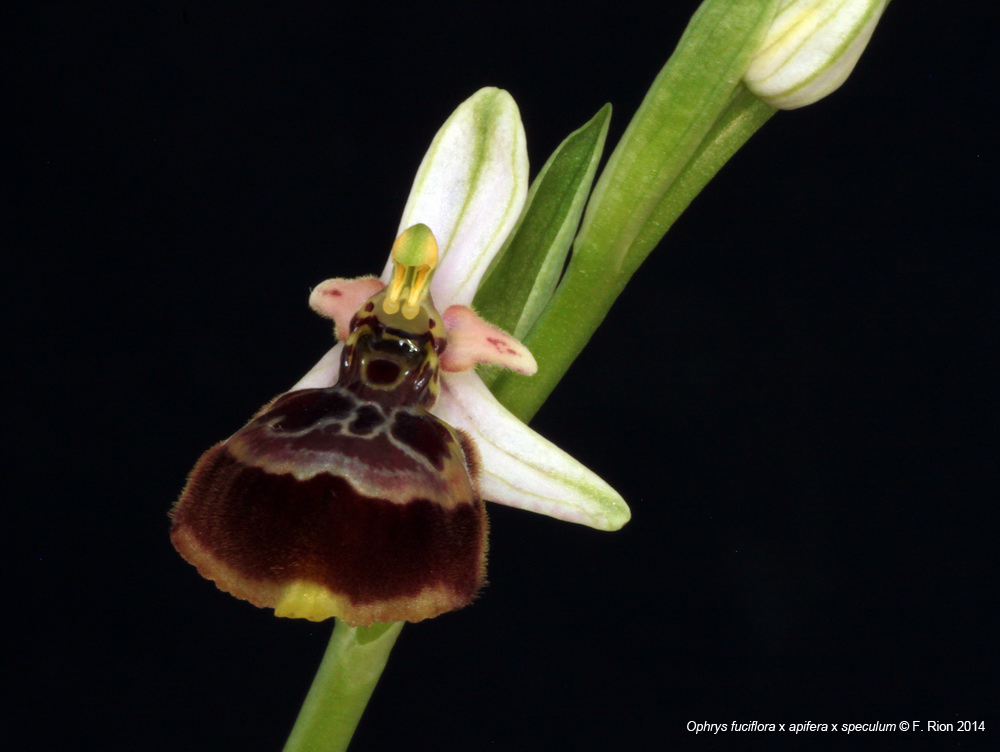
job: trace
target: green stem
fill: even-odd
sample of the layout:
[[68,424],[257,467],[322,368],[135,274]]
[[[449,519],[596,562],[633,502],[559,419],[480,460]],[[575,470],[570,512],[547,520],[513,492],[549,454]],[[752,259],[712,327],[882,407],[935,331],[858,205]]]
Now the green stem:
[[[776,111],[739,84],[730,102],[650,213],[649,220],[618,254],[621,260],[617,269],[613,269],[606,253],[580,253],[580,238],[576,255],[548,307],[524,341],[539,362],[539,372],[530,378],[507,372],[502,373],[490,387],[499,400],[522,420],[529,420],[537,411],[581,351],[633,274],[683,211],[725,163]],[[611,232],[583,240],[592,248],[607,247],[613,240]]]
[[330,642],[283,752],[340,752],[347,749],[353,734],[385,666],[392,648],[403,626],[403,622],[380,624],[369,627],[352,627],[338,619]]

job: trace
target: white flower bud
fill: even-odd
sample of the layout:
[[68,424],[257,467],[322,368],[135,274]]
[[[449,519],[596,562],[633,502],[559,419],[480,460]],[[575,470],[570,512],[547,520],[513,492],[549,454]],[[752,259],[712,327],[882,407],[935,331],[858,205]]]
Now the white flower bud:
[[866,46],[889,0],[781,0],[776,16],[744,78],[745,83],[754,94],[775,108],[794,109],[815,102],[837,89],[848,77]]

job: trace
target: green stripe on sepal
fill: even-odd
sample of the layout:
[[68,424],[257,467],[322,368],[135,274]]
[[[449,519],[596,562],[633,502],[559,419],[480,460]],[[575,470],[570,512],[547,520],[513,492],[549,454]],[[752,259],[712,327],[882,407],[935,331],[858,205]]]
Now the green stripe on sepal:
[[482,317],[519,338],[525,336],[551,298],[562,272],[602,154],[612,109],[608,103],[591,120],[568,136],[551,155],[532,184],[523,210],[513,232],[487,272],[474,300],[474,306]]
[[[411,190],[397,234],[418,223],[427,225],[437,240],[441,258],[431,285],[431,291],[438,304],[470,304],[484,274],[520,215],[528,189],[528,163],[524,132],[517,106],[508,92],[488,87],[478,91],[457,108],[437,133],[421,164]],[[383,281],[390,279],[391,259],[383,273]]]

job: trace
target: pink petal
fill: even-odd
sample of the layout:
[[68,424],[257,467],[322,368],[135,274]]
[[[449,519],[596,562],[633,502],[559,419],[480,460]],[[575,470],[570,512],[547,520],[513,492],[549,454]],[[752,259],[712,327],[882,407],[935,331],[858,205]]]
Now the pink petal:
[[500,329],[484,321],[469,307],[462,305],[452,305],[445,310],[443,315],[448,346],[440,359],[442,370],[453,372],[469,370],[479,363],[495,364],[529,376],[537,372],[537,363],[528,349],[520,342]]
[[337,339],[342,342],[347,340],[351,319],[367,299],[384,288],[384,283],[372,276],[353,279],[332,278],[321,283],[310,293],[309,304],[312,309],[323,316],[332,319],[335,323]]

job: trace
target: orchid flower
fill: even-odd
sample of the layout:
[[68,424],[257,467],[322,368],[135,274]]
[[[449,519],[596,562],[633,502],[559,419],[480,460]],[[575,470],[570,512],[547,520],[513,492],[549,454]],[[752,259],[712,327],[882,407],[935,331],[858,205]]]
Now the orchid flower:
[[223,589],[283,616],[322,620],[336,615],[353,624],[423,619],[468,604],[484,580],[486,537],[482,498],[605,530],[619,529],[630,517],[624,500],[596,475],[513,416],[491,394],[474,370],[477,363],[493,364],[531,375],[538,369],[531,353],[515,338],[483,321],[468,305],[488,267],[517,222],[527,194],[527,157],[523,129],[514,100],[503,90],[483,89],[461,105],[440,130],[420,166],[384,276],[326,280],[311,292],[310,307],[333,320],[338,343],[291,390],[268,405],[248,425],[201,457],[174,512],[173,541],[181,554]]
[[[622,498],[599,477],[513,416],[493,397],[473,368],[477,362],[496,364],[530,376],[538,367],[525,347],[505,333],[485,323],[468,307],[486,270],[516,224],[528,191],[528,164],[525,137],[516,103],[506,91],[485,87],[461,105],[438,132],[417,173],[397,234],[418,223],[428,226],[439,244],[441,260],[430,284],[430,294],[443,315],[449,345],[442,359],[442,394],[432,412],[472,437],[482,458],[481,491],[487,500],[606,530],[620,529],[630,518],[629,510]],[[291,390],[332,385],[338,376],[340,356],[351,317],[363,301],[390,281],[393,266],[390,258],[380,279],[326,280],[311,292],[310,307],[335,321],[339,342]]]

